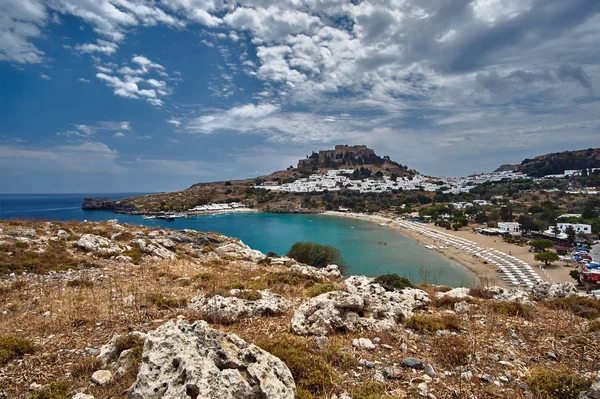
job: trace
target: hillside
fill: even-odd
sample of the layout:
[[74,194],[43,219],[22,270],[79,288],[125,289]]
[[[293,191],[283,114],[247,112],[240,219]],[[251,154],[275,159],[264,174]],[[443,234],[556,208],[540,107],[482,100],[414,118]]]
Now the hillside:
[[260,210],[274,212],[314,212],[318,207],[310,207],[303,203],[302,197],[285,193],[266,192],[262,190],[256,190],[252,187],[266,181],[282,182],[291,182],[315,173],[323,173],[331,169],[346,169],[365,168],[374,173],[379,172],[389,176],[411,176],[415,173],[403,166],[393,161],[387,156],[379,157],[374,151],[365,146],[350,146],[338,145],[334,150],[320,151],[300,160],[297,168],[290,168],[252,179],[225,181],[195,184],[184,190],[173,192],[151,194],[143,196],[132,197],[117,201],[111,201],[100,198],[88,199],[83,205],[83,209],[90,210],[107,210],[124,213],[149,213],[173,210],[184,210],[209,203],[241,201]]
[[72,399],[188,397],[195,398],[336,399],[447,398],[596,398],[600,393],[600,377],[591,389],[600,361],[597,347],[600,305],[596,300],[579,296],[572,284],[540,284],[529,292],[496,288],[459,289],[427,284],[412,288],[409,283],[393,276],[377,279],[357,276],[343,277],[334,265],[320,270],[272,253],[270,258],[236,240],[219,234],[125,226],[112,222],[94,223],[10,221],[0,223],[0,391],[6,397]]
[[[526,159],[513,169],[533,177],[540,177],[557,174],[562,174],[566,170],[581,170],[585,168],[600,168],[600,148],[574,151],[567,151],[542,155],[536,157],[531,159]],[[504,171],[507,165],[503,165]]]

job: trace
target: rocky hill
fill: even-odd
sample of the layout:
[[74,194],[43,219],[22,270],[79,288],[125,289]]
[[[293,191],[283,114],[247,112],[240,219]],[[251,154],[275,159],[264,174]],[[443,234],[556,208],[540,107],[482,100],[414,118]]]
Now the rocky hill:
[[140,214],[174,210],[186,210],[198,205],[203,205],[211,202],[240,201],[264,211],[275,212],[312,212],[318,209],[304,207],[301,198],[292,194],[280,193],[267,193],[262,190],[253,190],[252,187],[265,181],[284,182],[290,182],[317,172],[324,172],[330,169],[347,168],[366,168],[374,172],[380,172],[387,175],[411,176],[415,173],[404,166],[392,161],[388,156],[381,157],[375,154],[374,150],[370,149],[365,146],[357,146],[337,145],[334,150],[320,151],[298,162],[298,168],[290,168],[252,179],[214,182],[193,184],[190,188],[181,191],[152,194],[127,198],[117,201],[111,201],[104,198],[87,198],[82,206],[83,210],[107,210],[120,213]]
[[572,284],[540,284],[528,292],[494,287],[456,288],[424,284],[416,287],[394,275],[375,278],[341,275],[334,264],[320,270],[285,257],[265,255],[221,234],[155,229],[111,223],[41,223],[12,221],[0,223],[0,393],[5,398],[226,398],[247,399],[311,398],[364,399],[387,398],[599,398],[600,390],[598,341],[600,328],[600,306],[597,300],[581,296]]
[[[590,148],[585,150],[569,151],[541,155],[531,159],[526,159],[522,161],[520,165],[516,165],[509,170],[521,172],[533,177],[542,177],[548,175],[561,174],[566,170],[581,170],[585,168],[600,168],[600,148]],[[502,165],[497,171],[507,170],[512,165]]]
[[357,167],[367,167],[371,169],[380,170],[389,174],[395,173],[401,176],[408,176],[414,174],[405,166],[403,166],[391,160],[389,156],[380,157],[371,149],[364,145],[357,145],[353,146],[345,145],[336,145],[334,150],[326,150],[315,152],[298,162],[298,169],[308,169],[317,168],[336,169],[340,168],[353,169]]

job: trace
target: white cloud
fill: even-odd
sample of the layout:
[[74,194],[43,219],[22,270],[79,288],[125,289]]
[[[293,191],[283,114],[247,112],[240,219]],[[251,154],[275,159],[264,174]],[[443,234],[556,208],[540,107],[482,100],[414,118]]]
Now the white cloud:
[[4,0],[0,2],[0,61],[7,61],[19,63],[40,63],[45,53],[38,49],[31,41],[43,37],[42,29],[45,25],[47,20],[47,11],[42,2],[34,0]]
[[121,132],[118,132],[114,134],[113,137],[120,138],[126,137],[125,136],[125,134]]
[[87,79],[83,78],[79,78],[78,81],[84,83],[91,83],[91,81]]
[[118,48],[118,44],[113,42],[106,41],[101,39],[98,39],[96,44],[88,43],[76,46],[75,48],[82,53],[102,53],[108,55],[110,55],[116,52]]
[[49,76],[43,73],[41,73],[40,76],[42,79],[47,80],[51,80],[53,79]]
[[168,77],[165,66],[153,62],[144,56],[137,55],[132,58],[132,62],[138,66],[136,70],[127,66],[121,68],[117,71],[124,77],[115,76],[112,68],[96,65],[96,68],[102,72],[96,74],[97,78],[103,81],[110,87],[114,88],[114,94],[120,97],[135,99],[143,99],[157,107],[161,107],[164,103],[163,98],[171,93],[170,89],[165,81],[152,78],[144,78],[140,76],[154,73]]
[[177,127],[179,127],[180,126],[182,122],[176,119],[168,119],[167,122],[168,123],[173,125]]
[[254,123],[264,117],[275,112],[279,109],[278,106],[270,104],[260,104],[258,105],[250,104],[239,106],[227,110],[223,110],[207,114],[192,120],[187,124],[186,129],[193,132],[204,133],[211,133],[221,130],[227,130],[248,131],[254,129]]

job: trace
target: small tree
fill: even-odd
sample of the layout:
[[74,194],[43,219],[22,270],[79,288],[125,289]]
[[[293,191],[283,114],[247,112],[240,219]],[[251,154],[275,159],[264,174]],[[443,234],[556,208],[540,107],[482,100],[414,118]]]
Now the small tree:
[[556,253],[547,251],[539,254],[536,254],[534,258],[537,261],[544,262],[545,265],[549,265],[553,262],[557,261],[560,259],[558,255]]
[[311,242],[295,242],[286,255],[300,262],[319,268],[332,264],[338,265],[342,269],[346,268],[341,254],[339,250],[329,245],[322,245]]
[[573,226],[569,225],[566,229],[565,232],[567,235],[570,242],[572,242],[575,240],[576,232]]
[[535,240],[531,241],[531,246],[536,249],[534,250],[540,251],[544,251],[548,248],[553,247],[554,245],[553,241],[548,239],[538,239],[540,240]]

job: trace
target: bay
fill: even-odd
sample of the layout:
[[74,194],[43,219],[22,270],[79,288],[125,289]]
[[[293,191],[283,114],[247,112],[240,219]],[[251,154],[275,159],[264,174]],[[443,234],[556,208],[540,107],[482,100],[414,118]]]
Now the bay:
[[265,253],[270,251],[284,255],[295,241],[310,241],[333,246],[339,249],[348,267],[348,274],[373,276],[389,273],[396,273],[417,282],[423,281],[454,286],[473,286],[477,280],[474,274],[458,264],[445,258],[436,252],[426,249],[411,239],[387,227],[361,220],[316,214],[306,215],[258,213],[209,215],[178,219],[171,221],[153,219],[145,220],[141,216],[116,214],[104,211],[82,211],[81,205],[85,196],[100,196],[117,199],[133,195],[133,193],[94,194],[0,194],[0,219],[22,218],[31,219],[94,221],[116,219],[120,222],[177,229],[192,229],[200,231],[212,231],[239,238],[248,245]]

